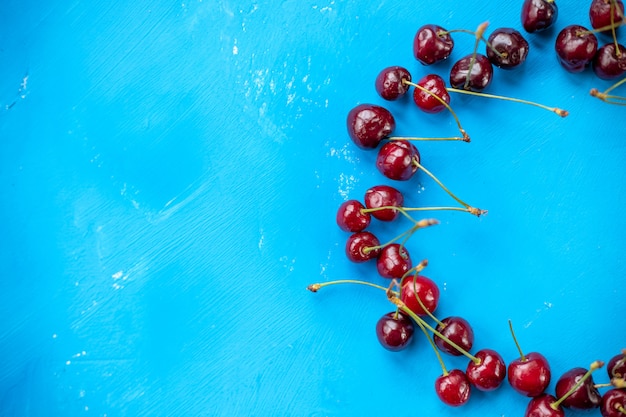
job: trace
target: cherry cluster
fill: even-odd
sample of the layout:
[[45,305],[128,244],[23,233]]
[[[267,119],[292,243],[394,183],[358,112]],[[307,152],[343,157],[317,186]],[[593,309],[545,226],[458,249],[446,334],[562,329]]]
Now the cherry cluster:
[[[451,57],[456,33],[470,34],[475,38],[474,49],[453,64],[448,76],[449,86],[441,75],[432,72],[414,83],[408,69],[398,66],[385,67],[375,79],[374,85],[379,96],[386,101],[397,100],[412,91],[413,103],[426,114],[448,110],[455,120],[461,135],[445,137],[400,137],[392,135],[397,123],[388,108],[373,104],[359,104],[349,111],[346,122],[349,137],[359,149],[377,152],[375,167],[390,181],[409,181],[419,170],[427,175],[455,201],[456,205],[431,207],[405,207],[403,193],[389,184],[378,184],[367,189],[362,200],[350,199],[341,204],[336,213],[337,226],[349,234],[345,247],[346,256],[352,263],[375,262],[378,275],[389,280],[388,287],[361,280],[341,280],[312,284],[307,288],[314,293],[327,286],[341,284],[366,285],[383,291],[396,310],[384,314],[376,324],[376,334],[381,346],[390,351],[400,351],[410,345],[417,326],[429,342],[442,368],[442,373],[435,381],[435,392],[442,402],[453,407],[467,403],[473,390],[494,391],[506,381],[514,390],[530,399],[525,413],[526,417],[559,417],[565,415],[565,409],[599,409],[603,417],[626,417],[626,348],[607,362],[608,383],[594,383],[592,373],[605,365],[603,361],[595,361],[587,368],[572,368],[560,376],[556,383],[554,395],[547,392],[552,376],[548,360],[538,352],[524,354],[509,321],[512,338],[520,355],[508,364],[496,350],[484,348],[473,353],[474,332],[469,322],[459,315],[440,319],[434,315],[439,303],[440,291],[436,282],[422,273],[429,263],[425,259],[414,265],[406,245],[408,241],[418,230],[438,224],[434,218],[416,219],[414,213],[431,210],[454,210],[482,217],[487,211],[468,204],[453,193],[430,171],[422,165],[421,156],[414,142],[425,140],[456,140],[470,142],[470,138],[450,105],[451,93],[468,94],[493,99],[507,100],[539,107],[565,118],[567,110],[519,99],[484,93],[494,77],[494,67],[511,71],[524,63],[529,52],[529,43],[521,32],[512,28],[497,28],[486,38],[487,23],[483,23],[475,30],[460,29],[448,30],[436,24],[427,24],[417,29],[413,45],[414,58],[426,67]],[[568,72],[581,72],[590,66],[601,79],[614,79],[626,73],[626,49],[617,42],[616,30],[626,22],[622,0],[592,0],[589,10],[592,31],[578,25],[567,26],[556,36],[555,49],[560,63]],[[528,34],[549,29],[557,20],[558,10],[555,0],[524,0],[521,9],[521,25]],[[401,217],[409,221],[410,227],[384,244],[368,229],[372,221],[392,222]],[[447,370],[442,355],[466,356],[469,361],[466,369]],[[608,103],[620,104],[621,97],[610,95],[610,91],[625,82],[626,78],[601,93],[592,91],[592,95]],[[596,36],[612,36],[613,41],[599,48]],[[478,48],[484,43],[484,54]],[[602,395],[601,388],[608,388]]]

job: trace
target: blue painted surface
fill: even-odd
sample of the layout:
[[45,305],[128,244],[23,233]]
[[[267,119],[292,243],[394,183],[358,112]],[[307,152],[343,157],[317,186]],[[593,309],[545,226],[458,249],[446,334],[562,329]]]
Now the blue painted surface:
[[[335,287],[311,295],[304,287],[314,282],[356,277],[387,285],[371,265],[350,265],[342,252],[346,235],[333,224],[336,208],[347,198],[361,199],[368,186],[388,182],[374,169],[375,154],[359,150],[350,142],[345,129],[346,112],[361,101],[384,104],[372,88],[375,75],[387,65],[404,65],[417,77],[433,71],[446,75],[452,62],[425,69],[412,58],[412,39],[417,28],[426,22],[471,29],[483,21],[519,28],[518,1],[467,2],[453,6],[432,0],[414,6],[399,2],[281,1],[75,2],[3,1],[0,6],[0,271],[0,416],[335,416],[522,415],[527,401],[505,386],[493,393],[475,393],[464,409],[448,409],[435,398],[432,381],[442,372],[424,338],[417,338],[407,351],[393,354],[380,348],[373,332],[376,319],[392,309],[381,292],[365,287]],[[517,355],[506,325],[512,319],[523,347],[549,357],[555,375],[598,359],[607,360],[626,345],[624,333],[623,246],[626,131],[623,108],[603,104],[587,95],[590,87],[608,87],[589,71],[575,76],[562,71],[553,55],[554,32],[528,37],[532,48],[527,62],[517,72],[498,72],[489,92],[526,98],[569,109],[566,120],[534,108],[457,96],[452,101],[473,143],[421,143],[422,162],[462,198],[490,212],[480,219],[460,213],[438,213],[440,225],[420,232],[409,244],[414,259],[429,258],[428,275],[439,283],[442,293],[438,316],[463,315],[474,325],[477,348],[494,347],[509,361]],[[457,134],[449,114],[424,115],[406,101],[386,104],[396,117],[398,134],[432,136]],[[422,175],[398,186],[414,206],[452,203],[428,177]],[[557,27],[588,22],[585,8],[562,3]],[[459,35],[453,58],[463,56],[472,47],[472,37]],[[374,231],[389,239],[401,226],[375,226]],[[466,367],[466,359],[445,358],[449,367]]]

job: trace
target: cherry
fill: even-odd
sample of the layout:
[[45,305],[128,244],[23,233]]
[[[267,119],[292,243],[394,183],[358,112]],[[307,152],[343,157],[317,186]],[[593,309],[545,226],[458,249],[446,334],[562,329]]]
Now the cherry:
[[589,10],[589,15],[591,26],[595,29],[599,29],[610,26],[620,21],[624,15],[624,5],[622,0],[592,0]]
[[465,404],[469,400],[471,392],[471,385],[465,373],[458,369],[454,369],[438,377],[435,382],[435,390],[441,401],[450,406],[456,407]]
[[474,355],[478,360],[473,360],[469,362],[466,372],[469,381],[478,389],[482,391],[491,391],[497,389],[506,377],[506,365],[500,354],[493,350],[489,349],[482,349]]
[[526,355],[522,351],[514,332],[512,322],[509,320],[509,328],[515,344],[521,356],[509,363],[507,375],[508,381],[512,388],[521,394],[530,397],[536,397],[542,394],[550,383],[551,377],[551,370],[547,359],[541,354],[536,352],[532,352]]
[[437,113],[445,109],[446,107],[442,102],[433,96],[433,94],[449,104],[450,102],[450,95],[447,90],[443,78],[435,74],[428,74],[420,79],[416,84],[433,93],[430,94],[422,89],[416,88],[414,89],[413,96],[414,101],[418,108],[427,113]]
[[615,389],[617,388],[606,391],[603,395],[601,400],[600,409],[601,413],[603,417],[624,417],[626,414],[626,390],[622,389]]
[[593,59],[597,51],[598,41],[595,35],[582,26],[578,25],[569,25],[560,31],[556,38],[555,47],[559,61],[566,70],[573,73],[582,72]]
[[546,30],[556,22],[558,15],[558,8],[556,2],[553,0],[524,0],[521,11],[521,22],[524,29],[529,33]]
[[405,349],[411,341],[414,333],[414,326],[412,321],[406,316],[399,312],[394,311],[383,315],[378,321],[376,325],[376,335],[381,345],[386,349],[390,351],[399,351]]
[[[601,399],[600,393],[594,385],[592,377],[590,376],[561,402],[564,407],[583,410],[596,408],[600,405]],[[556,384],[555,393],[557,397],[562,397],[575,386],[578,382],[588,371],[583,368],[578,367],[569,370],[560,377]]]
[[371,214],[362,212],[365,208],[363,204],[357,200],[352,199],[346,201],[340,205],[336,215],[336,222],[340,229],[347,232],[359,232],[364,230],[369,226],[371,219]]
[[499,28],[492,32],[487,41],[489,45],[486,49],[486,55],[493,65],[503,69],[512,69],[522,64],[526,59],[529,49],[529,45],[527,41],[519,31],[511,28]]
[[547,394],[542,394],[542,395],[532,398],[528,405],[524,415],[527,417],[564,417],[565,415],[564,409],[560,405],[554,406],[557,401],[554,396]]
[[392,243],[383,247],[378,256],[376,264],[378,272],[382,277],[391,279],[396,278],[400,279],[412,268],[412,262],[408,250],[403,246],[396,243]]
[[434,281],[427,277],[422,275],[405,277],[401,284],[400,295],[400,299],[406,304],[407,308],[418,316],[423,316],[428,314],[427,312],[433,313],[437,308],[440,296],[440,292],[438,287]]
[[371,259],[377,258],[380,252],[380,243],[374,234],[365,231],[352,234],[348,239],[346,243],[345,250],[347,256],[350,261],[358,263],[365,262]]
[[616,355],[610,359],[607,365],[607,371],[609,378],[626,378],[626,349],[620,354]]
[[396,100],[407,92],[410,86],[405,81],[411,82],[411,75],[406,68],[399,66],[389,66],[391,67],[384,68],[378,75],[375,81],[375,88],[378,93],[383,99],[391,101]]
[[[386,207],[402,207],[404,200],[402,193],[393,187],[386,185],[378,185],[369,188],[366,192],[364,199],[365,205],[368,209]],[[377,219],[383,221],[392,221],[401,213],[397,210],[392,208],[386,208],[374,211],[371,211],[371,215]]]
[[376,161],[376,166],[381,173],[392,180],[409,180],[417,171],[420,160],[420,155],[416,147],[408,141],[404,140],[395,140],[385,143],[379,150]]
[[413,49],[414,55],[417,60],[424,65],[430,65],[446,59],[451,53],[454,46],[454,41],[446,30],[437,25],[432,24],[428,24],[419,28],[414,38]]
[[371,104],[360,104],[348,112],[347,125],[349,136],[358,147],[364,149],[373,149],[377,147],[382,139],[390,135],[395,128],[395,119],[389,111],[383,107]]
[[[444,336],[465,350],[470,351],[473,345],[474,339],[474,334],[471,325],[463,318],[455,316],[453,316],[442,319],[435,329]],[[459,356],[463,354],[460,351],[445,341],[439,336],[436,333],[433,337],[434,342],[441,351],[454,356]]]
[[471,54],[465,56],[456,62],[451,69],[450,74],[450,85],[455,88],[477,91],[484,90],[490,84],[493,77],[493,67],[487,56],[480,54]]
[[[614,79],[619,77],[626,73],[626,47],[620,44],[617,44],[617,49],[615,43],[609,43],[599,48],[592,61],[592,68],[594,72],[599,78],[607,80]],[[619,49],[619,57],[617,52]]]

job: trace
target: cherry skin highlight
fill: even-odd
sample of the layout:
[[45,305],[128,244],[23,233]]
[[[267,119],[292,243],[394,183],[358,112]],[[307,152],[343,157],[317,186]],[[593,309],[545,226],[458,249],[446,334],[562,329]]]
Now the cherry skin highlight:
[[[440,292],[436,283],[426,276],[419,275],[417,276],[409,276],[404,279],[401,284],[400,297],[402,301],[406,304],[407,308],[419,316],[427,315],[426,311],[433,313],[437,308],[440,296]],[[426,309],[425,311],[419,303],[418,298]]]
[[408,316],[403,315],[401,312],[396,312],[394,311],[386,314],[379,319],[376,325],[376,334],[379,341],[382,346],[389,351],[399,351],[405,349],[411,341],[414,333],[414,327],[413,323]]
[[524,29],[529,33],[541,31],[545,30],[553,26],[557,19],[558,15],[558,8],[556,2],[549,0],[524,0],[521,11],[521,22]]
[[542,394],[550,383],[551,377],[551,370],[547,359],[539,353],[532,352],[524,356],[524,359],[518,358],[509,363],[507,375],[508,381],[512,388],[521,394],[530,397],[536,397]]
[[336,222],[340,229],[347,232],[359,232],[365,230],[369,225],[371,221],[371,215],[368,213],[363,213],[361,210],[365,209],[364,205],[357,200],[351,199],[353,200],[348,200],[341,204],[336,215]]
[[[493,65],[503,69],[510,69],[515,68],[525,62],[529,49],[529,45],[527,41],[519,31],[511,28],[499,28],[492,32],[487,41],[492,48],[486,47],[486,55]],[[494,49],[500,54],[494,53]]]
[[372,259],[377,258],[380,252],[379,248],[368,250],[365,249],[376,247],[380,245],[380,243],[376,236],[369,232],[365,231],[352,234],[347,240],[345,249],[346,255],[350,261],[357,263],[365,262]]
[[435,390],[437,395],[444,404],[455,407],[463,405],[469,400],[471,392],[471,386],[464,372],[458,369],[450,370],[447,375],[442,375],[437,378],[435,382]]
[[[450,95],[446,88],[445,82],[442,77],[436,74],[428,74],[420,79],[416,84],[424,88],[434,94],[448,104],[450,103]],[[417,107],[421,110],[427,113],[438,113],[446,108],[444,104],[443,104],[429,93],[418,88],[415,88],[413,92],[413,99]]]
[[[404,202],[404,198],[401,192],[393,187],[386,185],[378,185],[369,188],[365,194],[364,201],[367,209],[377,208],[390,206],[397,207],[402,207]],[[401,213],[397,210],[389,208],[373,211],[371,213],[372,217],[382,221],[393,221]]]
[[410,86],[403,81],[411,82],[411,75],[406,68],[398,66],[392,66],[384,69],[379,73],[375,81],[375,88],[378,94],[384,99],[390,101],[396,100],[402,96],[408,91],[409,87]]
[[598,41],[596,37],[593,33],[589,33],[585,27],[578,25],[569,25],[560,31],[556,38],[555,47],[558,59],[563,68],[572,73],[582,72],[592,61],[597,51]]
[[456,62],[453,66],[450,72],[450,85],[455,88],[463,89],[467,89],[475,91],[479,91],[483,90],[491,83],[493,76],[493,67],[487,56],[480,54],[476,54],[469,78],[469,82],[466,88],[466,81],[472,59],[472,55],[467,55]]
[[497,389],[505,379],[507,367],[501,355],[495,351],[490,349],[483,349],[473,355],[481,361],[478,364],[471,360],[468,366],[466,372],[468,379],[473,386],[482,391],[491,391]]
[[[451,316],[443,319],[441,323],[436,326],[436,330],[444,336],[468,352],[471,350],[474,340],[474,333],[470,324],[463,318],[455,316]],[[441,351],[454,356],[459,356],[463,354],[436,334],[434,334],[433,337],[434,342]]]
[[451,53],[454,46],[454,42],[450,35],[440,26],[432,24],[428,24],[419,28],[414,38],[413,49],[414,55],[417,60],[424,65],[430,65],[448,58]]
[[555,409],[550,405],[556,402],[556,398],[554,396],[547,394],[543,394],[539,396],[532,398],[529,403],[525,412],[525,417],[564,417],[565,415],[564,409],[560,406]]
[[379,150],[376,161],[376,167],[386,177],[393,180],[405,181],[410,179],[418,169],[416,163],[420,163],[420,155],[416,147],[411,142],[404,140],[396,140],[385,143]]
[[350,137],[357,146],[362,149],[373,149],[377,147],[381,141],[392,133],[395,128],[395,119],[389,111],[383,107],[371,104],[362,104],[353,108],[349,113],[347,117],[347,128]]
[[[571,394],[560,403],[563,407],[582,410],[586,410],[599,407],[601,400],[601,396],[598,390],[594,385],[593,378],[590,376]],[[555,393],[558,398],[562,397],[586,374],[587,369],[579,367],[570,370],[563,374],[556,383]]]
[[392,279],[400,279],[412,266],[412,262],[408,250],[396,243],[392,243],[382,248],[376,262],[378,272],[382,277]]

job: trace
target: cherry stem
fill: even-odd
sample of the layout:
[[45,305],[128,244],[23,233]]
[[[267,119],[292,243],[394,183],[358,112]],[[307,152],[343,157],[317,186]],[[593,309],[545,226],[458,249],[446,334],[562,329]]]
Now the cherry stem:
[[408,214],[404,212],[415,211],[460,211],[475,214],[472,210],[472,208],[462,207],[443,206],[421,207],[408,207],[386,206],[379,207],[367,209],[361,209],[361,213],[368,213],[388,209],[393,209],[398,211],[406,217],[415,223],[417,222]]
[[403,78],[402,82],[407,85],[413,86],[421,91],[425,92],[433,97],[438,101],[451,113],[457,124],[459,130],[463,138],[468,142],[470,141],[470,137],[462,126],[460,120],[456,114],[447,102],[437,95],[431,91],[424,87],[404,79]]
[[614,29],[623,25],[626,24],[626,18],[621,17],[623,18],[617,22],[613,22],[613,18],[611,14],[611,19],[612,23],[608,25],[590,30],[585,30],[577,31],[577,36],[583,36],[587,34],[592,34],[609,30],[614,30]]
[[415,160],[412,162],[420,169],[436,182],[442,189],[456,201],[467,209],[471,213],[479,217],[479,216],[487,213],[487,211],[476,208],[471,206],[460,199],[455,195],[439,180],[429,171],[425,168],[418,162]]
[[508,321],[511,334],[515,344],[518,350],[520,355],[520,359],[522,362],[526,361],[526,357],[525,357],[519,344],[513,329],[512,321],[509,319]]
[[428,265],[428,260],[424,259],[417,265],[408,270],[407,272],[402,275],[400,282],[402,283],[409,275],[414,274],[419,274],[419,272],[423,271]]
[[475,92],[470,90],[459,89],[455,88],[447,88],[447,91],[451,92],[464,94],[471,95],[488,98],[509,101],[533,106],[544,109],[557,114],[562,117],[568,117],[569,111],[554,107],[551,107],[538,103],[522,99],[514,98],[486,93],[479,92]]
[[317,283],[309,285],[306,289],[312,292],[316,292],[323,288],[327,286],[341,284],[353,284],[364,285],[376,288],[384,291],[388,291],[389,289],[376,284],[364,281],[358,280],[347,279],[345,280],[339,280],[329,281],[321,283]]
[[[473,35],[476,37],[478,36],[478,32],[466,29],[452,29],[454,30],[441,31],[437,32],[437,36],[440,36],[453,33],[465,33]],[[480,38],[486,45],[490,49],[500,58],[507,56],[495,49],[481,33]]]
[[[419,229],[434,225],[439,224],[439,221],[435,219],[425,219],[418,221],[409,229],[400,234],[384,244],[375,246],[367,247],[362,250],[366,254],[372,251],[372,250],[381,249],[390,244],[395,242],[404,237],[404,239],[400,245],[400,249],[401,251],[405,244],[412,235]],[[409,218],[411,217],[407,215]]]
[[617,59],[621,58],[621,53],[618,42],[616,34],[616,27],[613,25],[615,24],[614,17],[614,12],[617,6],[617,0],[611,0],[610,3],[610,14],[611,32],[615,49]]
[[470,137],[388,137],[385,139],[392,140],[396,140],[417,141],[457,141],[470,142]]
[[554,402],[550,404],[550,407],[556,411],[559,407],[562,402],[571,395],[583,384],[585,380],[589,378],[594,371],[604,366],[604,362],[600,361],[594,361],[590,366],[589,370],[579,379],[575,385],[560,398]]
[[420,328],[426,337],[429,343],[433,349],[440,365],[441,366],[443,375],[446,376],[449,374],[442,357],[434,342],[432,338],[425,327],[422,323],[418,321],[417,323]]
[[473,67],[476,61],[477,50],[481,39],[489,23],[487,22],[482,22],[478,27],[476,31],[476,38],[472,55],[469,65],[464,86],[464,90],[469,90],[469,85]]
[[590,95],[597,98],[606,103],[621,106],[626,106],[626,97],[622,96],[610,95],[606,93],[626,81],[626,78],[617,83],[609,89],[604,92],[600,92],[595,88],[590,89]]
[[610,385],[616,388],[621,389],[626,388],[626,380],[623,378],[612,378],[610,382]]

